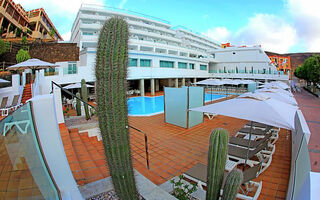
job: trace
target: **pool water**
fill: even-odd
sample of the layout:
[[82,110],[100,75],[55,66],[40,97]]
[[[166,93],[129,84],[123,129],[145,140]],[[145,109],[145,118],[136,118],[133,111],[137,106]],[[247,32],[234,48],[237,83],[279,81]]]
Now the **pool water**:
[[[127,102],[128,104],[128,111],[129,115],[136,116],[145,116],[152,115],[164,112],[164,96],[158,96],[154,97],[135,97],[129,98]],[[222,95],[212,94],[212,100],[216,100],[225,97],[225,95]],[[207,102],[211,100],[211,95],[209,94],[205,94],[205,102]]]

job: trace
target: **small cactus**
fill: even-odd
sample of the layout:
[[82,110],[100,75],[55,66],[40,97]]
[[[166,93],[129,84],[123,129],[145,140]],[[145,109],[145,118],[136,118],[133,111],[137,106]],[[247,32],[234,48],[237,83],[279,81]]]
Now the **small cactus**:
[[207,188],[206,199],[209,200],[218,200],[222,186],[227,156],[228,133],[225,129],[218,128],[213,130],[210,136],[210,140],[208,153],[207,184]]
[[84,107],[86,118],[86,120],[89,120],[90,118],[89,109],[87,104],[85,104],[88,103],[88,93],[85,79],[82,79],[81,82],[81,91],[82,99],[85,103],[84,103]]
[[227,175],[225,184],[223,190],[222,200],[235,200],[238,191],[241,183],[242,183],[243,179],[243,172],[238,169],[234,169]]
[[76,100],[76,110],[77,116],[81,116],[81,101],[78,99],[82,98],[80,97],[80,93],[78,91],[76,94],[77,99]]

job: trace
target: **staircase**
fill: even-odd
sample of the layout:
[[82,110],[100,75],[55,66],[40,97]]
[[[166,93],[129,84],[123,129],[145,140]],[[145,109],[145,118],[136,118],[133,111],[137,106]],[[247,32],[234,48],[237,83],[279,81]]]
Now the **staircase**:
[[97,137],[88,137],[88,132],[80,133],[78,129],[68,129],[65,124],[59,124],[60,131],[63,144],[65,151],[71,170],[76,181],[78,185],[82,185],[90,183],[110,176],[109,171],[107,165],[103,147],[102,142],[97,140]]
[[31,99],[32,97],[31,84],[25,84],[22,97],[21,102],[23,104],[25,104],[27,100]]

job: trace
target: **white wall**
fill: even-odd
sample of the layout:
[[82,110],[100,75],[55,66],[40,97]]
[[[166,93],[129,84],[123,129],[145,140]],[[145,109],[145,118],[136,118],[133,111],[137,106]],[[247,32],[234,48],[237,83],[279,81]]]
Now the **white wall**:
[[76,183],[72,174],[63,146],[55,112],[55,107],[53,95],[41,95],[35,97],[31,99],[34,116],[34,121],[36,125],[38,134],[42,149],[49,167],[49,168],[60,191],[63,199],[70,199],[79,200],[84,199],[79,191]]

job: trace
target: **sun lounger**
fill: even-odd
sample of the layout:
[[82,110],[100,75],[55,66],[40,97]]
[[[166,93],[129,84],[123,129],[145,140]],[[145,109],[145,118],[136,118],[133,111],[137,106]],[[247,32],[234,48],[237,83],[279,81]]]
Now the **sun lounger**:
[[244,127],[237,132],[236,137],[245,136],[242,138],[247,139],[249,139],[250,137],[250,130],[251,128],[251,140],[255,140],[260,138],[264,138],[267,133],[271,132],[272,134],[271,139],[270,137],[271,144],[275,144],[279,137],[278,132],[279,134],[279,130],[271,129],[272,127],[269,126],[267,129],[263,130],[259,129],[255,129],[248,127]]
[[[258,140],[251,140],[249,149],[250,148],[252,150],[256,148],[260,145],[267,141],[268,141],[268,150],[263,150],[263,153],[273,155],[275,151],[274,139],[276,138],[272,137],[272,132],[268,132],[266,135],[261,138],[258,138]],[[241,147],[247,149],[249,145],[249,139],[242,138],[238,137],[231,137],[229,140],[229,144]]]
[[1,104],[0,111],[1,116],[7,116],[9,113],[9,108],[8,110],[7,105],[8,97],[3,97],[2,100]]
[[[257,147],[254,149],[249,149],[249,152],[247,148],[239,147],[231,145],[228,145],[228,159],[233,161],[237,163],[238,164],[243,164],[246,162],[247,164],[248,165],[252,167],[257,164],[262,163],[262,171],[266,170],[270,165],[272,160],[272,155],[275,150],[275,146],[273,145],[271,150],[269,150],[269,146],[268,141],[265,141],[265,142],[261,144]],[[257,160],[253,160],[254,156],[258,158],[258,162]],[[247,154],[248,152],[248,157],[247,162],[246,159]]]
[[[249,146],[249,140],[247,139],[236,137],[231,137],[229,140],[229,144],[238,145],[238,146],[247,147]],[[272,135],[272,133],[270,132],[268,133],[267,133],[264,137],[259,140],[252,140],[250,143],[250,148],[257,148],[261,143],[262,145],[265,141],[269,140]]]
[[205,113],[203,114],[207,116],[209,120],[211,120],[216,116],[218,115],[216,114],[209,113]]
[[[241,199],[250,200],[255,200],[259,197],[262,187],[262,182],[253,182],[252,180],[258,176],[259,172],[259,165],[258,165],[251,168],[250,168],[243,172],[243,179],[242,184],[244,184],[244,189],[242,186],[240,189],[238,195],[237,193],[237,198]],[[199,163],[195,165],[190,169],[184,173],[183,174],[184,177],[192,181],[196,182],[199,189],[203,191],[203,186],[206,186],[207,176],[207,166],[203,164]],[[253,196],[249,196],[248,193],[254,191],[256,191]],[[228,173],[226,171],[224,177],[224,183],[226,177]],[[220,193],[223,193],[222,189]]]
[[2,100],[0,109],[8,107],[7,106],[8,97],[3,97]]

